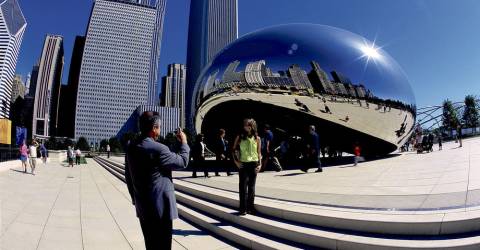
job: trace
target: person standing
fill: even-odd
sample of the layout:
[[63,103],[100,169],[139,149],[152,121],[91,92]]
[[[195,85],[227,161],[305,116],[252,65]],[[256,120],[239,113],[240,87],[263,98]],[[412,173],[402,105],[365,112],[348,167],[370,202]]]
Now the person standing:
[[357,165],[361,158],[361,148],[358,142],[356,144],[355,142],[354,151],[354,166],[358,166]]
[[462,147],[462,128],[460,124],[458,125],[457,126],[457,134],[459,145],[459,147]]
[[320,156],[320,144],[319,137],[315,130],[315,126],[310,124],[309,129],[309,134],[307,135],[306,148],[306,158],[307,162],[305,167],[301,169],[304,173],[308,172],[308,169],[314,167],[312,168],[317,168],[316,172],[322,172],[323,170],[321,165]]
[[442,139],[442,134],[439,134],[438,137],[438,141],[439,151],[442,150],[442,143],[443,137]]
[[228,176],[232,175],[230,171],[230,167],[228,163],[227,151],[228,147],[228,142],[225,138],[226,132],[224,129],[220,129],[218,135],[218,137],[216,141],[215,152],[217,165],[215,174],[216,176],[220,176],[218,169],[220,167],[225,167],[227,176]]
[[28,172],[27,171],[27,167],[28,153],[28,149],[25,140],[24,140],[21,145],[19,151],[20,155],[20,159],[23,167],[24,167],[24,173]]
[[75,159],[76,165],[80,165],[81,156],[81,152],[79,148],[77,146],[77,149],[75,151]]
[[146,250],[171,249],[172,239],[172,220],[178,218],[178,214],[172,178],[172,170],[187,168],[189,157],[189,153],[190,149],[187,143],[187,138],[184,132],[180,129],[177,130],[176,136],[179,144],[177,153],[173,152],[165,145],[157,142],[160,135],[160,126],[161,122],[160,117],[157,112],[144,112],[139,119],[139,124],[141,135],[137,140],[133,141],[128,145],[126,159],[127,164],[125,175],[127,186],[137,213],[140,223],[145,241]]
[[110,146],[108,143],[106,147],[107,154],[107,158],[110,158]]
[[28,150],[29,156],[29,161],[31,169],[32,176],[33,174],[34,176],[35,167],[36,169],[37,151],[38,144],[35,139],[30,146]]
[[205,162],[205,155],[206,147],[204,141],[203,143],[204,138],[203,134],[198,134],[195,139],[195,142],[192,149],[192,155],[193,161],[192,165],[193,169],[192,177],[195,178],[197,177],[197,172],[200,168],[204,170],[204,177],[207,178],[209,177],[208,170],[206,169]]
[[43,142],[40,146],[40,152],[42,160],[42,161],[44,164],[45,165],[47,161],[48,155],[48,153],[47,148],[46,148],[44,143]]
[[240,202],[239,213],[241,215],[252,214],[256,213],[254,206],[255,188],[257,174],[260,170],[261,166],[261,141],[257,133],[257,126],[255,120],[251,119],[245,119],[243,123],[243,129],[240,135],[236,137],[233,148],[233,155],[235,164],[239,169],[239,198]]
[[73,148],[70,146],[68,146],[67,154],[68,164],[71,167],[73,167],[74,163],[74,156],[75,158]]
[[261,149],[262,157],[262,166],[260,172],[261,172],[265,171],[269,162],[271,155],[271,151],[273,147],[273,141],[274,137],[269,125],[270,124],[265,124],[264,129],[264,136],[262,142],[262,151]]

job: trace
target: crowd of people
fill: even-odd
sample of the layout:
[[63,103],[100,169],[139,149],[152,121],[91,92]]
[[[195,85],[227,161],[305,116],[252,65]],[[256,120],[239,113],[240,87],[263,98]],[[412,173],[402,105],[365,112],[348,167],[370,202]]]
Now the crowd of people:
[[[206,157],[209,151],[215,156],[215,161],[224,166],[229,166],[229,162],[238,169],[239,177],[239,215],[256,214],[254,203],[257,174],[273,166],[276,171],[282,170],[280,165],[275,158],[278,152],[285,152],[287,140],[283,140],[277,146],[274,142],[274,135],[269,125],[264,125],[261,133],[258,129],[257,122],[253,119],[246,119],[239,125],[240,131],[234,138],[232,144],[226,139],[227,131],[220,129],[211,144],[212,150],[208,148],[202,134],[196,136],[191,150],[184,132],[180,128],[175,132],[178,143],[175,149],[158,142],[160,134],[160,116],[155,112],[144,112],[139,119],[139,124],[141,136],[129,142],[126,151],[125,164],[125,178],[132,201],[135,206],[144,237],[146,249],[171,249],[172,233],[172,221],[178,217],[172,177],[172,171],[192,167],[193,172],[192,176],[197,178],[197,172],[203,171],[205,176],[209,176],[206,166]],[[311,168],[315,168],[317,172],[322,172],[320,139],[314,125],[309,125],[307,134],[303,140],[305,147],[304,151],[305,165],[301,170],[306,172]],[[355,148],[355,164],[361,159],[360,146],[357,142]],[[226,172],[229,177],[233,169],[227,169]],[[215,175],[219,175],[219,169],[215,169]]]
[[[27,167],[30,167],[31,173],[33,175],[35,175],[35,169],[37,165],[37,159],[40,158],[42,163],[46,165],[48,158],[48,151],[46,145],[42,141],[41,145],[35,138],[28,146],[26,140],[23,141],[19,148],[19,158],[25,173],[27,173]],[[73,167],[75,161],[76,166],[81,164],[81,159],[82,155],[81,151],[78,147],[74,149],[72,146],[68,146],[67,153],[66,151],[68,166]]]

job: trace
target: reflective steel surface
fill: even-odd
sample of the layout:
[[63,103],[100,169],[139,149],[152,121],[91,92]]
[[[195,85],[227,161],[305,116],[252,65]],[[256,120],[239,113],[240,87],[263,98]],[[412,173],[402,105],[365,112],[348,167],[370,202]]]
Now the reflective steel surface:
[[196,83],[192,108],[195,112],[191,118],[197,133],[212,133],[219,128],[225,128],[233,133],[241,126],[241,120],[246,117],[254,117],[260,125],[267,123],[288,135],[301,135],[309,124],[317,125],[317,129],[325,146],[330,146],[343,151],[351,152],[353,142],[361,144],[366,152],[384,154],[392,151],[403,144],[413,129],[416,114],[415,99],[408,81],[401,67],[384,50],[365,38],[345,30],[323,25],[305,24],[289,24],[267,28],[245,35],[222,50],[203,71]]

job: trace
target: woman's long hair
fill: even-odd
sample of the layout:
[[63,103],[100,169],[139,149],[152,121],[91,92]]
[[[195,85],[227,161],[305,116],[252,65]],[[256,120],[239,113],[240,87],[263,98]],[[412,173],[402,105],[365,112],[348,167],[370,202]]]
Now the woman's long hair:
[[254,136],[255,138],[258,136],[257,129],[257,125],[255,120],[251,118],[247,119],[244,119],[243,123],[243,127],[246,124],[251,127],[251,133],[249,134],[244,130],[246,129],[242,128],[242,133],[241,131],[240,137],[243,141],[245,139],[248,137]]

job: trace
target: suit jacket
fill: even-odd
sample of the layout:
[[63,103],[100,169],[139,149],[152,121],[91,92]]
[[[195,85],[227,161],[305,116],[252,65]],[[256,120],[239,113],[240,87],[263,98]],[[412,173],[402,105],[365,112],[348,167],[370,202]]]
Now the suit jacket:
[[161,218],[166,213],[172,220],[178,218],[178,214],[172,178],[172,170],[186,168],[188,164],[189,148],[188,144],[182,144],[179,148],[178,153],[171,152],[167,146],[155,141],[148,137],[131,143],[128,147],[126,157],[126,171],[125,175],[128,188],[137,212],[137,217],[144,220],[157,216]]

